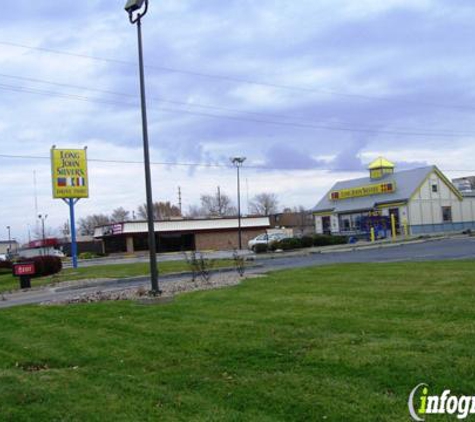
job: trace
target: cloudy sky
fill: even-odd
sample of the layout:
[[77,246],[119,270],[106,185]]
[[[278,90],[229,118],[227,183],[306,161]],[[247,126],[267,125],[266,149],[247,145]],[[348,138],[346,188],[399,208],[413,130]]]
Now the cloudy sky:
[[[281,0],[153,0],[143,23],[151,149],[154,199],[177,202],[177,188],[181,185],[184,209],[199,202],[200,193],[211,193],[218,187],[235,196],[235,172],[228,164],[230,156],[247,156],[243,177],[243,200],[264,191],[277,193],[282,206],[313,206],[335,181],[364,175],[367,162],[382,154],[405,169],[435,163],[450,177],[475,174],[475,104],[475,62],[473,56],[475,5],[467,0],[300,0],[293,2]],[[47,224],[56,229],[68,219],[67,206],[51,197],[49,150],[53,144],[60,148],[88,147],[90,179],[90,198],[77,204],[78,218],[94,213],[109,213],[119,205],[132,210],[145,200],[138,84],[136,33],[123,9],[125,1],[101,0],[48,2],[14,1],[0,16],[0,238],[6,238],[6,225],[12,225],[12,236],[26,240],[28,227],[35,227],[35,211],[48,214]],[[200,167],[185,164],[205,164]]]

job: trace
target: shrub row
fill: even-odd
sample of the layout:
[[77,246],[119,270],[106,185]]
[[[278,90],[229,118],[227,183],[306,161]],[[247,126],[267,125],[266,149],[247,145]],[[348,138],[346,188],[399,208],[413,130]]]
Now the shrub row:
[[288,238],[273,242],[268,245],[264,244],[258,244],[254,246],[255,253],[263,253],[268,251],[283,250],[290,250],[310,247],[315,246],[322,246],[339,245],[348,243],[348,238],[345,236],[321,235],[316,235],[312,236],[304,236],[301,238]]
[[38,256],[28,260],[29,262],[33,262],[35,265],[35,277],[41,277],[56,274],[62,270],[62,262],[60,258],[55,256]]
[[94,252],[83,252],[79,254],[78,258],[81,259],[93,259],[98,258],[104,255],[100,254],[98,254]]
[[0,270],[11,270],[12,268],[12,262],[8,260],[4,261],[0,261]]

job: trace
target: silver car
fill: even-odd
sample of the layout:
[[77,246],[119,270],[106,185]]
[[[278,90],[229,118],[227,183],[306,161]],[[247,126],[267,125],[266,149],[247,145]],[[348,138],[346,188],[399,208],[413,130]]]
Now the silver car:
[[289,237],[287,234],[283,233],[274,233],[270,234],[264,233],[249,241],[248,244],[248,248],[254,251],[255,251],[255,246],[259,244],[263,244],[268,245],[272,243]]

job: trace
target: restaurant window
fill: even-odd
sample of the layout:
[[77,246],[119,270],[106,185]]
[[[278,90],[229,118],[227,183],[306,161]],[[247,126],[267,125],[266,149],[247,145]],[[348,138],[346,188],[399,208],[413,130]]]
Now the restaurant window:
[[444,223],[447,222],[452,222],[452,211],[450,206],[444,206],[446,207],[442,207],[442,218]]

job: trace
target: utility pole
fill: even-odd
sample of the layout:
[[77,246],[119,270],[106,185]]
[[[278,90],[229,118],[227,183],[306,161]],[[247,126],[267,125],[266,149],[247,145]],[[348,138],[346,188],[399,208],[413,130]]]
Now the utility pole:
[[178,190],[178,201],[180,213],[180,216],[184,215],[182,213],[182,201],[181,188],[179,185]]
[[8,231],[8,244],[9,242],[8,253],[10,256],[11,252],[11,226],[8,226],[6,227]]
[[41,221],[42,225],[42,239],[43,255],[46,255],[46,247],[45,242],[46,244],[45,229],[45,220],[47,219],[48,215],[46,214],[39,214],[38,217]]
[[241,206],[240,183],[240,169],[246,159],[246,157],[234,157],[230,159],[232,160],[231,161],[236,168],[237,172],[237,191],[238,213],[238,240],[239,248],[241,251],[242,247],[242,239],[241,216]]
[[219,216],[222,216],[222,204],[221,195],[220,186],[218,186],[217,189],[217,198],[218,212]]

